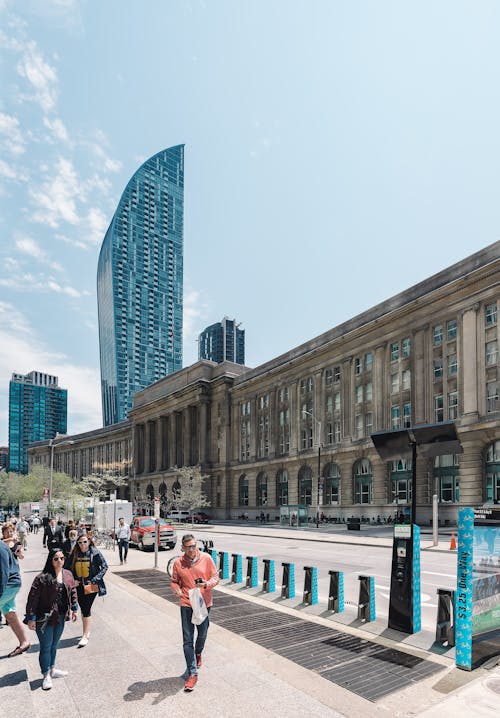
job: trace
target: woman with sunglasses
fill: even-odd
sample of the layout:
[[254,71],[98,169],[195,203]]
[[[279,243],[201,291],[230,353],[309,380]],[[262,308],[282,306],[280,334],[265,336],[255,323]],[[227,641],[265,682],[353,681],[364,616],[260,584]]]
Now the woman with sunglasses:
[[63,568],[65,559],[62,549],[54,548],[49,551],[45,565],[41,573],[36,576],[31,587],[27,601],[25,622],[30,630],[36,630],[40,645],[39,662],[43,677],[42,690],[48,690],[52,688],[52,678],[64,677],[68,672],[55,668],[56,654],[60,639],[64,629],[65,621],[71,620],[76,621],[78,608],[75,581],[71,572]]
[[106,589],[103,578],[108,568],[107,562],[101,552],[94,546],[90,537],[85,534],[78,536],[77,542],[69,558],[69,564],[77,585],[77,596],[82,615],[83,628],[82,637],[77,646],[81,648],[87,645],[90,633],[91,615],[92,605],[97,595],[102,596],[106,595]]

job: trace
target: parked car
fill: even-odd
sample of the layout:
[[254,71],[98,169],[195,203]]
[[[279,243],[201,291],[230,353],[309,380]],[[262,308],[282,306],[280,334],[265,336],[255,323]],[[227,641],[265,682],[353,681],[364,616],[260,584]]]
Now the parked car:
[[188,514],[186,521],[190,523],[201,524],[206,524],[210,521],[210,517],[206,513],[199,511],[201,512],[196,512],[192,514]]
[[173,510],[169,512],[166,516],[167,520],[175,522],[186,522],[189,515],[189,511]]
[[[133,518],[130,528],[131,531],[130,544],[136,546],[141,550],[150,550],[154,549],[156,524],[154,518],[150,516],[139,516]],[[177,535],[175,530],[164,518],[159,518],[159,540],[158,544],[159,548],[172,549],[175,547],[177,540]]]

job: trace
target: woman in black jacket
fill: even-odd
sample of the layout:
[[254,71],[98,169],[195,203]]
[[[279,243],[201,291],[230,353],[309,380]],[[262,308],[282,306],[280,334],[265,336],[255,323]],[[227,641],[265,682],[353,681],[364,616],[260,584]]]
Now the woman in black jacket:
[[92,540],[89,536],[83,534],[78,537],[77,542],[68,560],[73,575],[76,580],[78,601],[82,614],[83,634],[78,644],[79,649],[86,646],[90,635],[91,613],[92,605],[97,594],[101,596],[107,595],[103,577],[109,567],[101,552],[93,545]]
[[55,659],[58,646],[66,621],[70,618],[76,622],[78,606],[77,602],[76,583],[71,572],[63,568],[65,558],[61,548],[50,549],[43,571],[35,577],[27,599],[25,622],[30,630],[36,630],[40,646],[39,662],[43,677],[42,690],[49,690],[52,686],[52,678],[67,676],[67,671],[55,668]]

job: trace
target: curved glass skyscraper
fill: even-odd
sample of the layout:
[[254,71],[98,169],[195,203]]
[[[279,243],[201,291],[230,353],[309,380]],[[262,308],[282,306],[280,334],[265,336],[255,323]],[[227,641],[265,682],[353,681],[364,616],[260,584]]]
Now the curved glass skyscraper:
[[97,285],[103,421],[105,426],[124,420],[132,404],[133,394],[182,367],[183,253],[184,145],[178,145],[159,152],[144,163],[128,182],[103,242],[98,262]]

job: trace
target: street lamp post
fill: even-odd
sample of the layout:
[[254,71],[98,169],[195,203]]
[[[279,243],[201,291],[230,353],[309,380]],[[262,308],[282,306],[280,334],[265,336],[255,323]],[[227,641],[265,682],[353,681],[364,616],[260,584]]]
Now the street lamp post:
[[317,419],[313,413],[303,410],[303,415],[308,415],[315,421],[317,425],[318,437],[318,450],[317,473],[317,491],[316,514],[316,528],[320,527],[319,526],[319,522],[321,499],[321,430],[321,421]]
[[49,490],[49,518],[53,517],[52,516],[52,501],[53,479],[53,475],[54,453],[54,440],[52,437],[49,441],[50,451],[50,467]]

